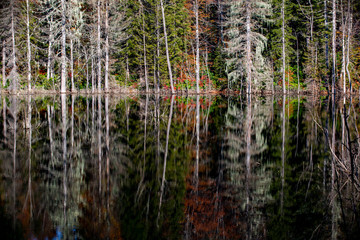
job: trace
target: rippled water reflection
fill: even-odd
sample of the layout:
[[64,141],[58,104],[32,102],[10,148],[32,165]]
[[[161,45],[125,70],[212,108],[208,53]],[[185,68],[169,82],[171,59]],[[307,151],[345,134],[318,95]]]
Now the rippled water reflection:
[[1,96],[0,165],[0,223],[4,239],[311,239],[351,239],[359,234],[359,171],[360,162],[358,158],[359,136],[359,99],[336,99],[304,97],[254,97],[250,98],[211,96],[178,97],[148,96],[117,97],[113,96]]

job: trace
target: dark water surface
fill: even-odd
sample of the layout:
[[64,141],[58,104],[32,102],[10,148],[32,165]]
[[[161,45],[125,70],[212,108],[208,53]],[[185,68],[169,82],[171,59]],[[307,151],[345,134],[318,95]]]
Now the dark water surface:
[[359,99],[340,98],[333,101],[329,98],[297,97],[263,97],[255,96],[251,98],[211,96],[185,97],[143,96],[128,97],[122,96],[1,96],[0,136],[0,211],[1,239],[356,239],[360,233],[359,211],[360,195],[359,174],[360,161],[358,157],[360,118]]

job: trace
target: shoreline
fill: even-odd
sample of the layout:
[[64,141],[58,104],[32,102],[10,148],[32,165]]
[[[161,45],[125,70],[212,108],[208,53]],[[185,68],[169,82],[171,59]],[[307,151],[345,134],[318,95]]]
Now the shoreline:
[[[246,93],[242,93],[239,91],[224,89],[226,90],[201,90],[200,93],[196,93],[196,90],[176,90],[174,94],[173,94],[168,90],[160,90],[158,93],[154,90],[147,92],[143,90],[132,89],[126,88],[117,88],[115,89],[111,89],[106,92],[104,90],[100,91],[95,90],[95,91],[81,89],[76,91],[70,91],[62,92],[55,90],[31,89],[33,90],[19,90],[15,92],[10,90],[0,90],[0,95],[15,95],[19,96],[36,95],[59,95],[63,94],[70,95],[107,95],[111,94],[118,95],[153,95],[172,96],[170,95],[181,96],[211,95],[236,96],[246,95]],[[298,93],[298,90],[289,90],[285,95],[281,89],[273,92],[270,90],[255,91],[251,93],[251,95],[258,96],[270,96],[274,95],[281,96],[298,96],[296,95],[305,96],[330,96],[333,94],[326,91],[322,91],[314,94],[310,91],[302,90]],[[360,91],[355,91],[351,93],[344,93],[340,91],[336,91],[335,96],[360,96]]]

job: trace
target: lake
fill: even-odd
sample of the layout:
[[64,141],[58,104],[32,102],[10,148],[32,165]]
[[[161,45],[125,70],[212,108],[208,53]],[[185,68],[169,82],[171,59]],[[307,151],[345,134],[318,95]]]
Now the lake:
[[360,235],[359,148],[360,109],[359,98],[296,96],[211,96],[107,95],[79,96],[75,95],[33,96],[10,96],[1,96],[0,137],[0,220],[2,239],[353,239]]

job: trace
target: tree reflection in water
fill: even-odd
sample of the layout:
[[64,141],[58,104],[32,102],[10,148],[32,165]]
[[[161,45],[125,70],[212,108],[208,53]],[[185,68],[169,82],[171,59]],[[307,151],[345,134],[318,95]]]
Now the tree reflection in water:
[[299,97],[217,96],[169,97],[156,95],[136,96],[60,96],[2,96],[0,124],[0,172],[2,179],[0,186],[0,223],[5,239],[233,239],[351,239],[359,234],[360,224],[358,215],[360,199],[359,187],[359,101],[351,98],[325,98]]

